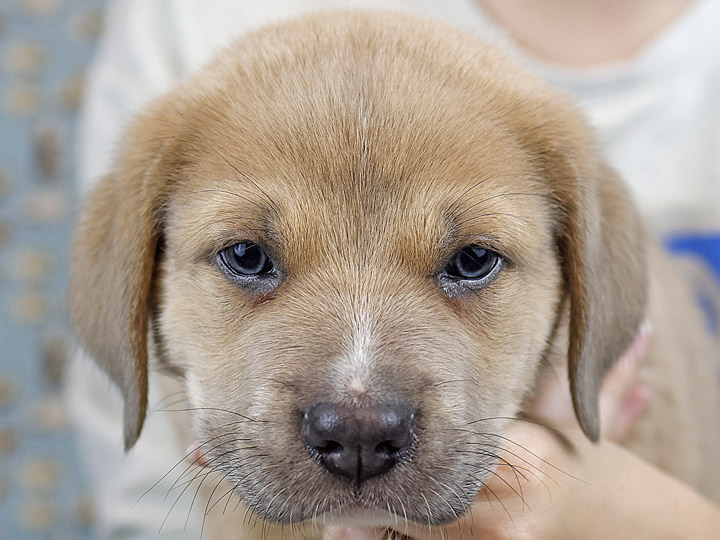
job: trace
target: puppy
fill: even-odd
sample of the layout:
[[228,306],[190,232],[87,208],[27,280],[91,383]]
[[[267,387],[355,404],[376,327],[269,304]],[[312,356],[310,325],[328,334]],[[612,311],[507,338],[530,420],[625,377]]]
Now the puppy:
[[[598,157],[592,134],[572,105],[477,38],[441,24],[400,15],[336,12],[305,17],[243,37],[194,77],[154,102],[128,132],[113,173],[103,179],[87,201],[72,253],[71,314],[83,344],[123,392],[125,448],[138,440],[146,413],[149,364],[177,375],[190,403],[190,431],[249,511],[268,523],[261,532],[272,537],[275,524],[298,524],[328,513],[349,520],[362,516],[390,524],[399,517],[430,526],[448,523],[464,512],[497,462],[495,446],[508,418],[517,416],[560,350],[566,358],[570,388],[578,423],[591,440],[599,438],[598,389],[605,373],[631,342],[643,319],[656,326],[646,371],[655,399],[627,443],[635,451],[712,496],[718,496],[718,379],[701,320],[668,263],[645,234],[636,211],[615,173]],[[240,511],[232,530],[238,539],[260,536]],[[466,428],[482,421],[482,434]]]

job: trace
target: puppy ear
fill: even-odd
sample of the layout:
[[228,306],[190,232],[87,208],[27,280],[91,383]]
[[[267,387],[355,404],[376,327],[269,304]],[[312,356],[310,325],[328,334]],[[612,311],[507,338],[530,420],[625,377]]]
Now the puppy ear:
[[569,333],[568,356],[569,380],[574,409],[580,425],[590,440],[597,441],[600,434],[598,391],[606,373],[632,342],[645,316],[648,289],[645,254],[646,236],[638,213],[617,174],[600,158],[593,134],[581,116],[564,96],[550,92],[541,82],[524,78],[524,85],[515,85],[525,95],[506,106],[516,112],[509,118],[550,189],[556,208],[555,237],[563,275],[566,302],[569,306]]
[[612,169],[603,163],[591,164],[589,168],[587,161],[582,168],[567,162],[566,171],[573,171],[559,193],[563,214],[557,236],[567,294],[569,298],[569,339],[568,362],[570,387],[575,413],[584,432],[592,441],[597,441],[600,434],[599,405],[598,401],[599,389],[606,373],[631,343],[645,315],[647,291],[645,253],[645,236],[639,218],[627,192]]
[[69,296],[71,317],[78,335],[88,352],[119,387],[124,398],[124,441],[126,450],[131,448],[139,436],[146,415],[148,381],[147,340],[151,285],[161,226],[160,211],[165,198],[167,180],[166,145],[161,141],[150,117],[139,121],[130,134],[115,171],[104,178],[91,194],[85,205],[72,247]]

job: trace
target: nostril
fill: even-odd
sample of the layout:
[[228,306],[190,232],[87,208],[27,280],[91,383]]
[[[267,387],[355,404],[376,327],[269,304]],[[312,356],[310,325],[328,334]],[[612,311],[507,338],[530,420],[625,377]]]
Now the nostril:
[[314,445],[314,449],[322,456],[327,456],[339,453],[343,451],[344,449],[343,445],[335,441],[327,440],[319,444]]
[[399,461],[410,456],[410,450],[414,442],[414,414],[403,405],[379,405],[362,408],[346,407],[330,403],[319,403],[307,408],[303,418],[302,433],[307,450],[315,458],[331,473],[348,477],[360,482],[368,478],[389,472]]
[[397,446],[390,441],[384,441],[384,442],[377,444],[374,449],[377,454],[391,457],[398,453],[404,446]]

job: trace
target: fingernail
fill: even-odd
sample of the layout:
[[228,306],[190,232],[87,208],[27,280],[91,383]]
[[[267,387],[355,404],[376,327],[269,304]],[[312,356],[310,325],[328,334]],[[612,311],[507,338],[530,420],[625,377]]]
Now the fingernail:
[[624,408],[627,414],[634,419],[638,417],[648,406],[652,396],[652,391],[647,385],[639,385],[632,390],[628,395],[624,403]]
[[623,403],[624,414],[627,419],[628,429],[633,426],[636,420],[645,412],[649,405],[652,394],[651,389],[645,385],[639,385],[630,391]]
[[186,456],[189,457],[193,454],[195,453],[199,446],[198,441],[196,440],[191,443],[186,449]]
[[647,351],[650,333],[642,328],[641,328],[636,336],[627,353],[623,356],[625,363],[628,367],[632,366],[633,367],[642,361]]
[[325,528],[323,536],[323,540],[346,540],[347,536],[346,533],[347,530],[344,528],[332,527],[330,526]]
[[640,416],[648,407],[651,397],[651,392],[650,388],[644,385],[639,385],[630,391],[622,404],[622,412],[620,420],[615,429],[615,433],[610,436],[610,439],[616,442],[621,442],[626,438]]
[[206,458],[206,451],[202,451],[202,445],[197,441],[195,441],[187,447],[186,452],[186,457],[193,457],[193,463],[202,467],[207,467],[208,461]]

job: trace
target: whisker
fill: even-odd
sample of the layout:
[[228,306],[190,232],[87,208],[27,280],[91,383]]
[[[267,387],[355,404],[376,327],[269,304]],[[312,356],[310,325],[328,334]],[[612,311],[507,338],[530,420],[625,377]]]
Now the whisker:
[[[219,466],[213,466],[212,468],[206,467],[195,467],[197,468],[190,473],[194,476],[190,480],[186,481],[181,484],[177,485],[178,479],[169,490],[166,492],[164,500],[167,500],[167,498],[173,490],[182,488],[180,494],[176,500],[176,503],[193,482],[202,476],[203,480],[209,474],[215,470]],[[234,452],[234,449],[225,453]]]
[[240,417],[251,422],[264,423],[271,423],[267,420],[262,420],[254,419],[237,412],[221,408],[211,407],[186,407],[188,408],[174,409],[157,409],[151,412],[179,412],[202,411],[217,411],[235,415]]
[[[176,506],[192,482],[189,482],[185,487],[180,493],[172,504],[159,528],[158,533],[160,533],[165,524],[169,518],[173,510]],[[198,474],[203,473],[201,468]]]
[[205,524],[208,513],[208,507],[210,504],[215,493],[219,487],[226,478],[222,475],[218,480],[215,486],[210,493],[206,503],[205,508],[203,512],[201,527],[201,540],[203,533]]
[[223,434],[208,440],[196,447],[191,450],[186,454],[169,470],[157,481],[149,488],[135,501],[131,507],[131,509],[144,497],[153,489],[159,485],[166,477],[190,456],[203,446],[227,434]]
[[442,386],[448,384],[460,383],[469,382],[473,382],[473,379],[455,379],[451,380],[447,380],[436,383],[429,385],[431,387],[437,387]]
[[[182,480],[192,468],[194,466],[199,466],[199,458],[203,457],[214,450],[223,446],[237,442],[234,438],[233,440],[226,441],[215,445],[200,456],[187,466],[183,473],[176,479],[168,490],[166,496],[175,489],[176,484]],[[234,448],[211,459],[208,463],[209,464],[226,455],[236,450]],[[215,438],[223,436],[230,436],[231,434],[227,433]],[[194,450],[196,453],[197,449]]]
[[[538,470],[540,470],[539,468],[506,447],[500,444],[491,443],[475,441],[469,441],[467,444],[480,446],[484,448],[487,448],[504,452],[522,461],[527,465]],[[495,456],[495,454],[488,450],[487,455],[491,456]]]
[[[578,478],[554,465],[522,445],[506,437],[499,434],[490,433],[486,433],[485,436],[490,436],[498,438],[510,443],[529,453],[530,454],[541,462],[545,464],[564,475],[581,482],[586,483],[583,479]],[[532,466],[529,462],[525,462]]]
[[[236,482],[232,483],[232,479],[228,479],[232,484],[230,489],[212,505],[207,511],[205,515],[208,515],[211,510],[228,495],[229,496],[222,513],[225,514],[232,496],[240,486],[243,481],[252,475],[253,471],[251,471],[242,477]],[[253,455],[245,456],[234,462],[234,466],[238,466],[248,460],[264,456],[264,454],[255,454]]]
[[[155,403],[149,408],[151,410],[162,406],[167,400],[172,399],[178,398],[180,396],[185,397],[185,390],[177,390],[179,391],[172,392],[168,394],[163,396]],[[182,402],[182,400],[179,401]]]
[[[206,472],[196,488],[195,494],[193,496],[184,525],[183,529],[186,530],[187,526],[191,513],[197,497],[201,489],[203,484],[208,477],[216,472],[221,469],[219,465],[212,468]],[[203,525],[205,520],[205,516],[203,516]],[[222,481],[222,475],[221,478]]]
[[485,489],[487,489],[495,498],[501,506],[505,512],[508,517],[511,521],[513,525],[515,524],[514,519],[501,499],[490,487],[486,486],[485,485]]
[[[477,469],[481,469],[495,476],[507,486],[523,503],[523,505],[527,505],[523,493],[522,486],[518,478],[516,477],[518,484],[518,488],[516,488],[509,482],[504,478],[492,469],[480,466]],[[505,462],[501,464],[508,466],[513,472],[516,468],[509,463],[498,456],[495,456],[499,462]],[[483,482],[483,486],[487,488],[487,484]],[[474,466],[471,464],[465,464],[467,465]],[[474,476],[473,478],[477,480]]]
[[[437,497],[438,500],[442,500],[448,507],[451,511],[456,520],[460,519],[454,507],[443,497],[438,492],[431,488],[427,488]],[[442,484],[434,478],[430,477],[431,481],[432,480],[444,491],[446,487],[450,487]],[[458,500],[462,500],[451,488],[450,489],[454,494]]]

